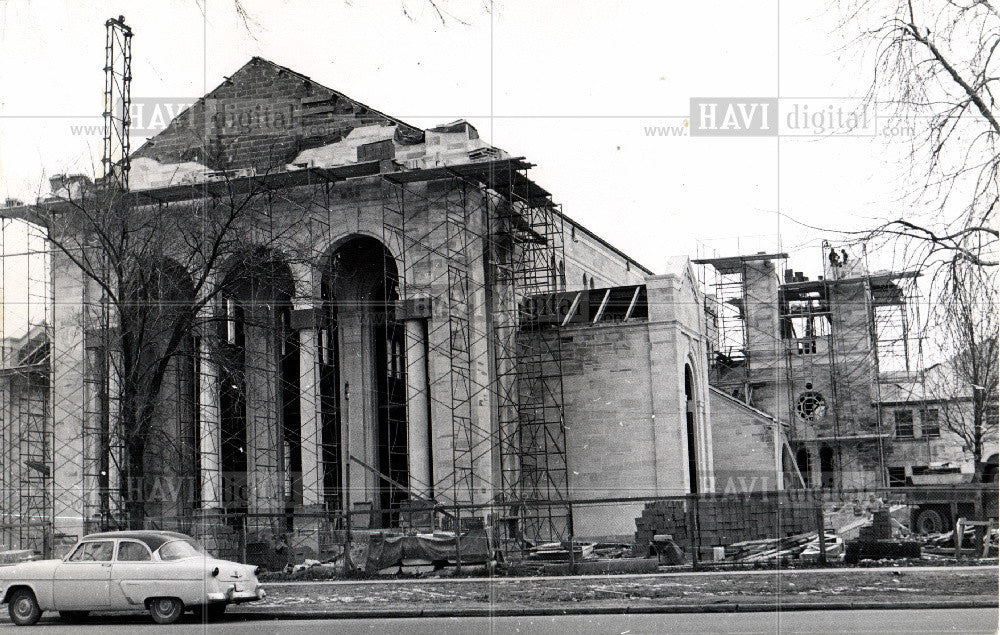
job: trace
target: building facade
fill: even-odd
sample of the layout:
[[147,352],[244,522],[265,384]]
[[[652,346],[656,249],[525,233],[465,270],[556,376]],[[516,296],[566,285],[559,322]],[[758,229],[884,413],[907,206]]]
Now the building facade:
[[[39,519],[47,551],[57,552],[93,529],[137,523],[194,532],[220,550],[239,532],[245,540],[324,554],[345,530],[463,528],[484,522],[503,546],[582,536],[631,536],[637,509],[574,505],[574,501],[710,492],[715,488],[714,456],[736,457],[737,434],[713,448],[707,329],[701,293],[687,259],[677,260],[659,277],[573,220],[528,175],[529,164],[485,143],[464,120],[422,131],[287,69],[256,57],[131,155],[128,192],[111,192],[80,179],[53,179],[53,195],[35,205],[6,208],[5,216],[45,223],[54,244],[51,266],[47,415],[43,450],[49,496]],[[755,463],[780,485],[783,431],[736,401],[731,419],[761,425]],[[130,249],[112,259],[103,238],[134,233]]]

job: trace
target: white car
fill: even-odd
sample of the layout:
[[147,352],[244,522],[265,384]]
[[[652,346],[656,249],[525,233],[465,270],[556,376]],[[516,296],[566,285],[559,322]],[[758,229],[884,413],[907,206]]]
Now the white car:
[[92,611],[148,611],[156,622],[164,624],[175,622],[186,609],[211,619],[220,616],[229,604],[261,600],[266,594],[257,581],[257,567],[212,558],[195,539],[181,533],[151,530],[110,532],[87,535],[61,560],[32,561],[11,565],[0,565],[0,599],[9,605],[9,616],[16,625],[31,625],[38,621],[43,611],[56,610],[67,621],[83,618]]

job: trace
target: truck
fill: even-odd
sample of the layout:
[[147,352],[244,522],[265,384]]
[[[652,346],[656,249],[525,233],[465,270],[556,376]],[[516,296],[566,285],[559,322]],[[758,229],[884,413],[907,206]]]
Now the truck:
[[997,519],[998,515],[998,489],[995,472],[984,470],[977,472],[983,476],[973,483],[973,475],[961,473],[952,468],[939,468],[912,474],[910,487],[898,488],[911,508],[911,529],[920,534],[940,533],[952,530],[958,518],[981,520]]

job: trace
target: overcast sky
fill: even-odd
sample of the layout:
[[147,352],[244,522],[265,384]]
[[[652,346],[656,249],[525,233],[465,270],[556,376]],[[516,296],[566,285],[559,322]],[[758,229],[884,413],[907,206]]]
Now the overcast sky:
[[696,254],[698,244],[726,255],[751,251],[779,247],[792,253],[791,265],[811,276],[823,273],[819,240],[836,237],[800,225],[860,230],[879,218],[900,215],[899,192],[906,188],[906,166],[894,159],[909,138],[829,135],[740,138],[698,138],[657,135],[656,126],[683,126],[693,97],[845,98],[863,96],[871,79],[870,61],[851,41],[854,31],[836,29],[842,16],[832,3],[759,1],[691,2],[582,0],[504,0],[487,9],[480,0],[438,0],[448,15],[443,25],[425,0],[329,1],[320,2],[241,0],[251,19],[245,25],[231,0],[179,0],[153,3],[39,0],[0,2],[0,195],[32,200],[49,175],[61,172],[93,173],[101,155],[101,133],[73,134],[73,125],[101,123],[105,19],[122,14],[134,30],[132,96],[198,98],[256,55],[291,68],[375,108],[422,127],[462,118],[470,119],[487,141],[538,164],[532,173],[570,215],[658,273],[671,254]]

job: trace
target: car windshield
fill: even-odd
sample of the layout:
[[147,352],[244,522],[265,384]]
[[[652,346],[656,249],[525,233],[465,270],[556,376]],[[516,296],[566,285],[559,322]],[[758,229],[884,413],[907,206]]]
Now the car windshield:
[[158,551],[160,559],[166,561],[207,555],[205,549],[197,542],[193,540],[174,540],[165,543],[160,547]]

